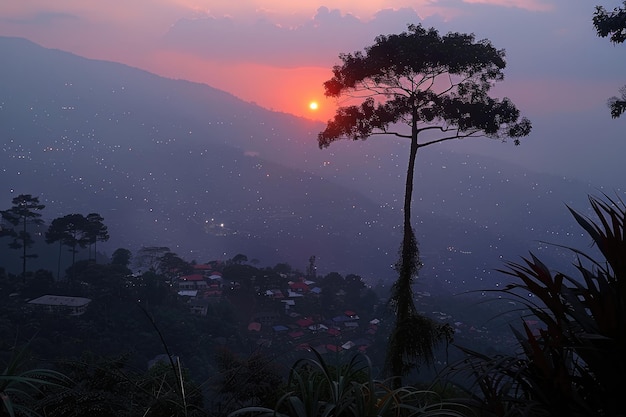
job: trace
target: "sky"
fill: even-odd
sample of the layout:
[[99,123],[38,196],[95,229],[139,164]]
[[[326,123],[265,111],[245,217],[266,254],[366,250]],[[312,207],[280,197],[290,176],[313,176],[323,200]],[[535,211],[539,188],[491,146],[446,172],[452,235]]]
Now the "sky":
[[[0,35],[24,37],[46,47],[62,49],[85,57],[119,62],[164,76],[202,82],[269,109],[323,121],[331,117],[337,105],[336,101],[323,97],[323,82],[331,77],[332,66],[339,63],[339,53],[361,50],[372,43],[377,35],[403,32],[409,23],[419,23],[446,33],[451,31],[474,33],[477,39],[490,39],[496,48],[506,49],[507,63],[505,78],[495,89],[496,94],[509,97],[535,124],[530,142],[541,143],[540,147],[533,145],[509,158],[547,171],[575,173],[582,164],[589,164],[589,175],[620,167],[626,118],[611,120],[605,101],[626,83],[626,45],[615,45],[596,36],[591,21],[596,4],[611,9],[621,4],[621,0],[338,0],[331,2],[312,0],[114,0],[106,2],[87,2],[83,0],[5,0],[0,3]],[[473,151],[500,154],[479,145]],[[315,111],[308,106],[313,100],[319,104]],[[596,175],[596,181],[602,181],[603,175]]]

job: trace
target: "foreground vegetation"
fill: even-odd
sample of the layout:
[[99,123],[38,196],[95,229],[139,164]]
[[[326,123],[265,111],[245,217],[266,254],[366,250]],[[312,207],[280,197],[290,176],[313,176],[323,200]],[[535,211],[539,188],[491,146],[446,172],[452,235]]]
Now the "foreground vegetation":
[[[165,292],[154,291],[150,300],[166,307],[155,317],[140,305],[113,304],[96,306],[79,319],[53,315],[35,317],[24,311],[22,305],[13,304],[4,290],[1,326],[4,370],[0,378],[2,413],[10,415],[83,416],[175,416],[260,415],[320,416],[385,415],[512,416],[530,415],[621,416],[621,399],[626,371],[626,286],[626,208],[622,201],[605,199],[590,198],[594,219],[572,211],[575,220],[592,239],[600,254],[592,256],[575,248],[570,249],[577,258],[578,277],[552,271],[533,254],[519,263],[510,263],[501,271],[513,280],[501,293],[525,305],[527,314],[520,330],[512,329],[521,349],[519,355],[490,355],[462,346],[455,346],[466,354],[464,359],[449,366],[429,385],[394,387],[390,379],[376,380],[378,371],[364,355],[322,355],[315,351],[295,361],[291,369],[282,369],[282,364],[260,354],[242,356],[226,349],[215,349],[217,360],[210,360],[201,352],[221,337],[236,337],[237,331],[229,325],[228,313],[214,310],[223,328],[214,327],[215,338],[202,331],[193,332],[193,327],[207,324],[189,315],[180,315]],[[163,361],[145,371],[145,367],[130,354],[111,356],[115,345],[127,343],[150,345],[154,354],[169,352]],[[64,328],[80,326],[101,342],[103,334],[111,343],[93,346],[93,353],[80,352],[71,347],[77,343]],[[134,341],[119,340],[122,329],[107,329],[106,322],[119,324],[114,315],[123,315],[129,328],[139,328],[138,319],[155,325],[150,333],[143,330]],[[16,348],[8,335],[13,323],[31,338],[23,348]],[[98,265],[101,281],[112,280],[124,265]],[[211,376],[198,385],[189,371],[209,364]],[[28,355],[29,351],[45,352],[64,351],[66,356],[45,361]],[[196,345],[196,351],[181,358],[168,350],[183,351],[183,345]],[[87,263],[77,276],[86,277]],[[112,293],[107,295],[112,301],[120,295]],[[3,291],[9,277],[3,274]],[[43,334],[54,339],[40,339]]]

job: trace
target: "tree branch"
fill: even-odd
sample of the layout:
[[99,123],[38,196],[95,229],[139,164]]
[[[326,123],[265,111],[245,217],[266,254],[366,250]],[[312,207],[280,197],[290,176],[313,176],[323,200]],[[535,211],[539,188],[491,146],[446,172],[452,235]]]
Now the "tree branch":
[[477,130],[470,133],[461,135],[457,133],[457,134],[454,135],[441,138],[420,144],[418,144],[418,147],[421,148],[430,145],[450,140],[457,139],[462,139],[472,137],[487,137],[483,134],[477,134],[479,135],[475,134],[481,131]]

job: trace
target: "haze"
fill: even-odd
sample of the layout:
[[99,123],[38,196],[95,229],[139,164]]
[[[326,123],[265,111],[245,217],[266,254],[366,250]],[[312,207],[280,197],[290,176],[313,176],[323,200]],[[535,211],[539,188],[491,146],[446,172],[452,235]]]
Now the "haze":
[[[574,2],[567,0],[463,0],[369,1],[365,3],[352,0],[336,1],[331,4],[314,1],[269,1],[133,0],[122,2],[85,2],[73,0],[50,1],[38,0],[26,2],[11,1],[0,4],[0,35],[24,37],[47,47],[63,49],[87,57],[115,61],[138,67],[164,76],[202,82],[269,109],[324,121],[332,114],[336,103],[324,99],[322,84],[328,78],[339,53],[359,50],[370,44],[376,35],[399,32],[405,29],[407,24],[420,22],[443,31],[474,32],[478,38],[489,38],[497,47],[506,49],[508,64],[505,81],[499,88],[500,94],[509,96],[535,124],[534,133],[519,150],[482,143],[454,149],[497,156],[541,171],[589,180],[599,186],[617,187],[614,173],[622,170],[624,120],[610,120],[605,101],[625,83],[626,63],[624,47],[616,46],[596,37],[591,22],[594,6],[599,3],[611,9],[616,1]],[[310,101],[319,102],[319,110],[310,111]]]
[[[589,190],[613,191],[622,188],[625,117],[612,121],[606,102],[626,81],[626,49],[596,36],[591,21],[596,3],[612,9],[616,4],[608,2],[572,2],[567,0],[401,1],[335,1],[332,5],[311,1],[231,1],[135,0],[122,3],[87,3],[73,0],[39,1],[0,3],[0,35],[25,38],[45,47],[67,51],[89,58],[118,62],[166,77],[200,82],[267,109],[312,120],[305,135],[296,137],[302,145],[271,143],[289,149],[288,157],[271,147],[242,145],[247,155],[258,156],[304,169],[351,188],[384,205],[393,206],[401,190],[401,173],[406,161],[401,145],[380,143],[339,145],[328,150],[316,150],[315,135],[334,111],[337,103],[324,98],[322,83],[329,78],[340,53],[361,50],[378,35],[402,32],[410,22],[436,27],[440,31],[474,32],[478,39],[486,38],[507,51],[506,79],[497,86],[497,94],[510,97],[534,125],[532,134],[519,147],[487,141],[454,142],[440,147],[439,152],[453,150],[462,161],[466,154],[494,157],[515,172],[530,170],[582,181],[581,198]],[[446,181],[428,177],[418,210],[445,213],[465,222],[464,201],[449,211],[442,203],[451,198],[439,193]],[[204,109],[181,106],[180,111],[198,119],[214,117]],[[15,183],[2,181],[2,207],[8,207]],[[439,157],[429,151],[420,156],[425,166],[437,165]],[[560,195],[549,203],[558,212],[568,200]],[[44,80],[52,75],[48,68],[37,68]],[[493,199],[512,200],[505,189]],[[456,181],[470,183],[469,178],[452,176]],[[526,184],[534,191],[542,180]],[[393,258],[395,248],[383,250]],[[522,201],[532,198],[525,195],[516,196]],[[556,192],[554,183],[545,192]],[[311,109],[310,102],[318,103],[318,109]],[[41,91],[27,91],[35,97]],[[322,165],[332,160],[331,168]]]

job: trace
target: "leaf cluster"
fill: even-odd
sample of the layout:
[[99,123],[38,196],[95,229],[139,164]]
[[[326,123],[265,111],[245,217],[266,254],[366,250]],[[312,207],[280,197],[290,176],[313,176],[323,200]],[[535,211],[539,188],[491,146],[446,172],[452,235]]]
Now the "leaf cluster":
[[388,381],[373,380],[369,359],[362,355],[353,355],[347,363],[331,365],[317,351],[313,350],[314,357],[298,360],[291,368],[287,391],[277,402],[273,409],[260,407],[247,407],[231,413],[229,417],[233,417],[242,415],[308,417],[323,417],[340,416],[344,417],[391,416],[442,416],[461,417],[467,409],[459,404],[448,402],[432,391],[418,389],[410,386],[391,388]]
[[626,1],[624,1],[623,6],[614,8],[613,10],[609,12],[602,6],[597,6],[593,18],[593,24],[599,36],[604,38],[608,36],[613,43],[617,44],[626,41]]
[[592,239],[602,255],[603,260],[597,260],[577,249],[569,248],[578,258],[575,266],[579,274],[578,278],[551,270],[533,254],[521,263],[510,263],[502,272],[515,278],[519,282],[508,285],[503,292],[523,303],[540,324],[536,329],[526,320],[520,330],[513,329],[523,353],[516,357],[501,356],[493,358],[465,349],[468,357],[457,369],[472,374],[479,394],[474,393],[474,403],[496,415],[527,415],[531,411],[545,415],[560,415],[583,416],[594,415],[611,416],[624,415],[621,400],[625,394],[626,380],[626,286],[626,209],[621,201],[590,197],[590,203],[597,220],[593,220],[571,209],[571,214]]
[[17,415],[36,415],[33,405],[43,395],[47,388],[54,387],[58,387],[63,388],[69,386],[70,380],[62,374],[53,370],[37,368],[30,368],[28,365],[29,354],[25,347],[15,349],[11,358],[0,375],[0,413],[13,417]]
[[[599,37],[608,37],[615,44],[620,44],[626,41],[626,1],[624,1],[623,6],[615,8],[610,12],[601,6],[597,6],[593,18],[593,24]],[[611,97],[608,102],[612,118],[619,118],[626,110],[626,85],[620,89],[620,96]]]
[[[21,194],[12,199],[12,207],[6,210],[0,211],[0,216],[6,226],[0,225],[0,237],[7,236],[13,239],[8,245],[12,249],[25,249],[33,245],[34,241],[27,230],[27,226],[32,225],[39,225],[43,224],[40,211],[44,209],[45,205],[39,203],[39,199],[29,194]],[[33,257],[33,255],[28,255],[24,254],[23,257]],[[14,228],[20,226],[19,232]],[[7,227],[7,224],[12,225]]]
[[[509,99],[496,99],[488,96],[493,83],[503,80],[504,51],[496,49],[488,40],[476,41],[473,34],[450,33],[442,36],[434,28],[426,29],[419,25],[409,25],[408,31],[398,34],[378,36],[373,45],[351,54],[341,54],[342,65],[333,67],[333,77],[324,83],[325,94],[330,97],[347,97],[360,100],[360,104],[340,107],[324,131],[318,135],[319,146],[323,149],[339,138],[365,139],[374,134],[391,133],[400,137],[413,138],[423,130],[434,129],[446,134],[437,141],[481,135],[494,138],[519,138],[529,134],[531,126]],[[397,122],[412,126],[411,134],[388,130]]]
[[77,246],[84,247],[97,241],[104,241],[109,240],[108,229],[103,222],[103,217],[96,213],[91,213],[86,216],[76,213],[53,219],[45,235],[47,243],[53,243],[59,241],[64,245],[74,248]]

